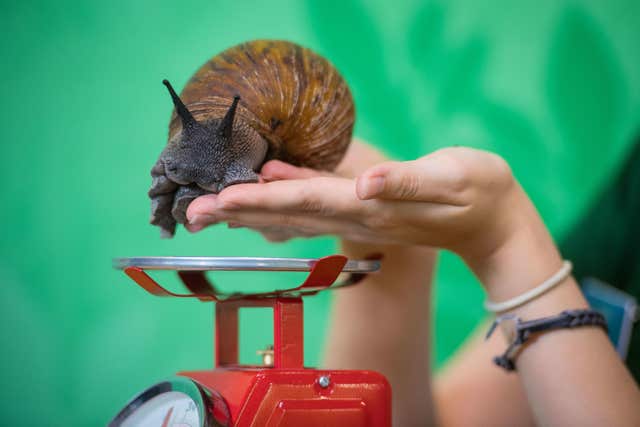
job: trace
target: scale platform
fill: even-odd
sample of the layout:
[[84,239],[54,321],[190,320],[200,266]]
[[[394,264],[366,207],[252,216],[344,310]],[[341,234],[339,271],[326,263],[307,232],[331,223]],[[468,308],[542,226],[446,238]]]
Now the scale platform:
[[[310,295],[329,288],[334,289],[355,284],[368,274],[377,272],[380,268],[380,257],[375,255],[363,260],[349,260],[340,254],[319,258],[220,257],[139,257],[117,258],[113,260],[114,268],[122,270],[139,285],[153,295],[187,298],[197,298],[203,301],[222,301],[231,299],[256,298],[293,297]],[[310,272],[305,281],[297,287],[266,292],[245,292],[241,290],[231,293],[226,293],[219,290],[208,279],[205,274],[209,271],[252,271],[275,272]],[[145,270],[175,270],[190,293],[180,294],[169,291],[153,279]],[[340,273],[350,273],[349,277],[341,282],[336,282]]]

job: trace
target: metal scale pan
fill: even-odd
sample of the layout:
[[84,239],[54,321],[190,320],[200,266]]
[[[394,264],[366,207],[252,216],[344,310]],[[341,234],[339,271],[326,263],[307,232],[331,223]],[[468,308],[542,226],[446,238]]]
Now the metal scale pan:
[[[380,268],[380,259],[373,255],[371,259],[357,260],[349,260],[341,255],[333,255],[317,259],[299,258],[235,257],[144,257],[114,258],[113,263],[114,268],[124,270],[127,275],[148,292],[156,296],[193,297],[206,301],[217,301],[250,297],[261,298],[294,297],[314,294],[322,290],[349,286],[359,282],[368,274],[377,272]],[[209,271],[305,272],[309,272],[305,281],[297,287],[273,290],[269,292],[246,292],[240,291],[229,293],[220,291],[204,274]],[[166,289],[144,271],[166,270],[175,271],[190,292],[189,294],[178,294]],[[348,279],[336,284],[336,280],[341,273],[349,273]]]
[[[183,257],[159,256],[157,257],[139,257],[117,258],[113,260],[114,268],[123,270],[129,267],[135,267],[146,270],[204,271],[281,271],[302,272],[311,271],[319,259],[307,258],[280,258],[258,257]],[[378,271],[380,267],[380,260],[348,260],[342,269],[343,273],[366,274]]]

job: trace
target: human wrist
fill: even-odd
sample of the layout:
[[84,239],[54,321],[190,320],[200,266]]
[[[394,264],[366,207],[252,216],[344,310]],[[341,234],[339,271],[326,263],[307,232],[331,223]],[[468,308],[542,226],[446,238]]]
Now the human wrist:
[[530,290],[546,280],[562,266],[562,259],[547,229],[535,208],[526,195],[519,187],[510,202],[509,219],[501,222],[503,229],[495,231],[495,235],[499,236],[498,244],[486,251],[463,255],[465,261],[483,285],[490,300],[496,302],[505,301]]

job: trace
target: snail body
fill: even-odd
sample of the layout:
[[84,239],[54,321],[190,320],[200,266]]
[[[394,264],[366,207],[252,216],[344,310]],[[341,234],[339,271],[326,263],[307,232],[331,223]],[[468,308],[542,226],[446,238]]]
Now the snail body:
[[149,194],[152,201],[151,223],[160,226],[163,236],[170,237],[174,234],[176,223],[184,223],[186,208],[194,198],[207,193],[217,193],[229,185],[258,181],[258,171],[266,160],[277,159],[299,166],[323,170],[333,170],[343,157],[351,139],[355,116],[355,109],[349,88],[336,69],[325,59],[308,49],[287,41],[257,40],[232,47],[215,56],[196,71],[178,97],[168,81],[164,81],[171,95],[175,108],[170,120],[168,143],[151,171],[153,182]]

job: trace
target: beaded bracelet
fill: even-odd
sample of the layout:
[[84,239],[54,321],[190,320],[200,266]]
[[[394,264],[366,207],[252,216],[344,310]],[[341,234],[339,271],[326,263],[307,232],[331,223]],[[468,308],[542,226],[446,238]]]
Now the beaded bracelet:
[[485,339],[489,338],[499,324],[507,322],[513,322],[504,328],[510,344],[502,355],[494,357],[493,361],[497,365],[508,371],[515,371],[515,365],[514,359],[520,349],[533,333],[544,332],[565,328],[572,328],[586,326],[596,326],[601,328],[607,333],[607,324],[603,315],[596,311],[589,309],[581,309],[577,310],[570,310],[564,311],[558,315],[527,321],[523,321],[514,314],[506,314],[495,319],[487,334]]

